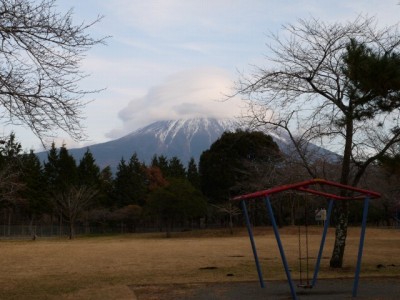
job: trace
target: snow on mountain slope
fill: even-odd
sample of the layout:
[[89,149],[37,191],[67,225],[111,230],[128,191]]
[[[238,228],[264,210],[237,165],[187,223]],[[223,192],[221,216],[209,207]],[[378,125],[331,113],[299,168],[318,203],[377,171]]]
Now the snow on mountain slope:
[[[118,164],[122,158],[127,162],[134,152],[142,162],[149,163],[154,155],[163,155],[169,158],[175,156],[179,158],[185,166],[192,156],[198,163],[201,153],[206,150],[221,136],[224,131],[235,131],[239,126],[234,119],[197,118],[193,119],[188,119],[161,121],[156,122],[135,131],[121,138],[104,143],[98,144],[83,148],[73,149],[68,150],[78,162],[86,151],[89,148],[100,167],[110,166],[115,171]],[[287,135],[281,132],[268,132],[273,138],[283,152],[287,152],[291,144]],[[46,151],[38,154],[39,158],[43,161],[47,156]],[[327,151],[314,145],[313,145],[319,151]]]
[[[180,158],[183,163],[187,162],[193,157],[198,160],[202,152],[210,147],[211,144],[221,136],[224,131],[234,131],[237,127],[232,119],[224,119],[220,120],[208,118],[197,118],[195,119],[160,121],[153,123],[130,134],[120,139],[120,141],[131,142],[135,142],[135,148],[138,156],[148,162],[154,154],[160,155],[162,154],[168,157],[176,156]],[[148,150],[143,152],[144,148]]]
[[173,144],[178,139],[184,138],[189,143],[200,135],[203,135],[207,137],[207,142],[211,144],[215,141],[215,137],[220,136],[225,131],[234,131],[238,127],[232,119],[221,119],[197,118],[195,119],[186,119],[163,121],[156,122],[138,130],[124,137],[124,139],[130,139],[136,136],[152,135],[163,145],[167,148]]

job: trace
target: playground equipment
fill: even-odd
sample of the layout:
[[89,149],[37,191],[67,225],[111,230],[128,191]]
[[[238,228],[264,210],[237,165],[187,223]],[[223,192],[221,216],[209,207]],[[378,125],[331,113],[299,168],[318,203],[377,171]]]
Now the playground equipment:
[[[299,259],[298,257],[299,265],[299,282],[297,285],[298,287],[307,288],[312,288],[312,285],[310,284],[309,271],[309,258],[308,235],[308,213],[309,209],[308,205],[308,201],[307,197],[304,197],[304,216],[305,238],[305,257],[303,257],[302,245],[302,240],[301,238],[302,234],[301,230],[301,226],[302,225],[298,224],[298,247]],[[306,267],[305,273],[306,271],[306,277],[303,282],[302,270],[303,272],[303,264],[302,262],[303,258],[307,261],[306,262],[305,268]],[[321,217],[318,213],[318,218],[322,218]]]
[[[357,262],[353,286],[352,296],[356,297],[357,295],[359,276],[361,265],[367,219],[369,200],[375,198],[379,198],[380,194],[375,192],[333,182],[321,179],[314,179],[306,181],[275,187],[270,189],[239,196],[233,198],[232,201],[240,201],[245,219],[254,257],[261,288],[265,287],[253,234],[247,210],[246,201],[252,199],[263,198],[272,223],[273,229],[290,289],[291,293],[293,299],[297,299],[297,296],[285,254],[281,241],[270,199],[271,195],[290,190],[300,191],[306,193],[322,196],[329,200],[324,227],[317,259],[315,264],[313,277],[311,283],[308,282],[308,277],[306,284],[300,283],[300,287],[310,288],[314,287],[316,283],[326,237],[329,226],[329,222],[333,207],[335,201],[352,200],[364,200],[362,223]],[[353,196],[342,196],[336,193],[328,192],[317,187],[327,186],[331,189],[333,188],[338,191],[350,191]]]

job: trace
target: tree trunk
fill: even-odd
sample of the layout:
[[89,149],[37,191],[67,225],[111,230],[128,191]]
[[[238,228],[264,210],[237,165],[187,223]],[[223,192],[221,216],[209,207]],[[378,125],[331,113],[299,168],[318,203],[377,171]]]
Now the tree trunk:
[[63,219],[62,214],[60,214],[59,219],[59,235],[62,236],[63,232],[62,228],[63,224]]
[[32,240],[36,240],[37,237],[36,232],[35,218],[35,214],[32,214],[31,219],[29,226],[29,230],[32,238]]
[[51,220],[50,232],[51,238],[54,234],[54,223],[53,225],[54,219],[54,213],[52,212],[50,220]]
[[[345,249],[345,245],[347,234],[348,221],[349,209],[348,201],[341,201],[335,206],[336,226],[335,237],[335,241],[332,254],[330,261],[330,267],[335,268],[341,268],[343,265],[343,258]],[[342,169],[341,174],[340,183],[346,185],[349,183],[350,169],[352,147],[353,135],[353,123],[351,107],[351,100],[349,106],[349,111],[347,116],[346,125],[346,136],[345,147],[343,156]],[[340,194],[343,196],[347,196],[347,191],[342,190]]]
[[335,268],[341,268],[343,265],[343,259],[346,240],[347,234],[349,209],[348,208],[348,201],[340,201],[336,207],[336,213],[337,219],[335,235],[335,242],[332,255],[330,262],[330,267]]
[[231,209],[229,212],[229,226],[230,234],[233,235],[233,217]]
[[6,221],[7,213],[5,208],[3,211],[4,212],[3,223],[3,236],[6,236]]
[[121,221],[121,225],[120,226],[121,230],[121,234],[124,234],[124,223],[125,222]]
[[90,234],[90,229],[89,214],[89,210],[86,211],[85,224],[85,234],[88,234],[86,235]]
[[71,240],[73,239],[75,235],[74,222],[73,220],[70,220],[69,227],[69,239]]
[[11,217],[12,213],[11,209],[8,209],[8,231],[7,236],[11,236]]
[[166,224],[166,238],[170,238],[171,237],[172,221],[170,223],[167,219]]

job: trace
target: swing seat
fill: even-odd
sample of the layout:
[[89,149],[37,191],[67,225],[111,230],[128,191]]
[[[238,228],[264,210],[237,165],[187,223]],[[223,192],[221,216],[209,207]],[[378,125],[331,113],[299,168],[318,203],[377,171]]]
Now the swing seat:
[[297,284],[297,287],[307,289],[312,289],[313,287],[313,285],[309,284]]

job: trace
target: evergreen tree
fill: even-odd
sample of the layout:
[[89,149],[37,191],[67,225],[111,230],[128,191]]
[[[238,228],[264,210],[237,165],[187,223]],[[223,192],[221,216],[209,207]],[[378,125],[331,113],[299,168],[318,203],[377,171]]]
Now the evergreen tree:
[[21,196],[27,201],[27,212],[30,219],[31,233],[34,239],[36,235],[35,225],[37,221],[43,213],[49,213],[51,210],[51,205],[47,196],[45,189],[46,185],[44,175],[44,171],[40,162],[38,158],[33,151],[29,151],[31,153],[22,155],[22,168],[21,179],[24,184],[24,188],[21,192]]
[[112,172],[110,166],[106,166],[103,170],[102,169],[99,175],[99,192],[98,196],[99,198],[98,203],[102,206],[106,208],[110,208],[112,207],[111,198],[112,200],[113,184],[114,181]]
[[72,186],[77,186],[79,178],[78,175],[78,170],[75,159],[69,153],[65,145],[62,145],[59,150],[57,166],[58,166],[58,175],[57,184],[61,191],[68,190]]
[[136,153],[132,155],[128,165],[122,158],[117,168],[116,177],[114,181],[114,187],[113,196],[115,204],[118,208],[132,204],[144,205],[146,194],[146,177],[145,168],[144,164],[139,162]]
[[11,133],[9,137],[5,140],[0,142],[0,199],[2,206],[14,206],[20,199],[21,201],[19,192],[23,189],[23,184],[20,177],[21,173],[21,154],[22,148],[20,143],[16,141],[15,134]]
[[200,176],[199,174],[197,165],[193,157],[192,157],[188,163],[187,172],[187,178],[188,180],[195,188],[200,189]]
[[22,155],[22,147],[20,143],[16,141],[16,138],[14,133],[12,132],[6,141],[2,141],[4,142],[0,148],[1,156],[7,160],[12,160],[18,158],[21,153]]
[[99,185],[100,177],[100,168],[96,165],[95,160],[92,154],[89,149],[87,149],[79,163],[78,169],[79,185],[81,185],[91,187],[97,189]]
[[151,164],[151,166],[156,167],[158,167],[161,171],[165,177],[168,172],[168,159],[163,155],[160,156],[154,155]]
[[181,222],[181,223],[195,218],[198,218],[205,215],[207,208],[207,204],[206,200],[199,190],[193,187],[188,180],[180,178],[171,178],[167,185],[155,189],[150,193],[146,207],[149,214],[160,218],[166,230],[166,236],[170,238],[170,233],[174,223]]
[[122,157],[117,167],[116,177],[114,181],[113,193],[112,194],[113,202],[113,206],[119,207],[123,207],[125,204],[130,202],[129,190],[131,190],[131,185],[128,166],[127,166],[125,161]]
[[204,194],[210,198],[213,203],[220,203],[226,201],[232,196],[253,191],[271,186],[270,178],[260,171],[264,170],[269,173],[273,166],[279,162],[280,158],[280,152],[278,147],[271,137],[260,132],[254,132],[238,131],[234,133],[230,132],[226,132],[215,142],[211,146],[209,150],[203,152],[200,158],[200,165],[201,187]]
[[64,144],[58,151],[53,142],[50,151],[49,149],[47,160],[44,165],[44,169],[45,175],[47,181],[49,192],[54,194],[54,192],[61,192],[67,189],[73,185],[77,185],[79,181],[78,170],[75,159],[70,155],[67,149]]
[[9,137],[0,142],[0,205],[4,210],[4,215],[8,220],[8,235],[11,235],[11,226],[12,218],[15,214],[16,217],[23,207],[27,206],[26,200],[21,195],[21,193],[25,187],[21,177],[21,145],[16,139],[14,133],[11,133]]
[[185,178],[186,176],[186,171],[183,165],[179,159],[175,156],[168,161],[168,167],[165,176],[168,178]]
[[[73,198],[70,190],[75,190],[78,184],[78,169],[74,158],[69,154],[67,149],[64,144],[58,152],[53,142],[51,148],[48,154],[48,159],[44,166],[44,172],[47,183],[47,187],[46,191],[49,198],[49,202],[52,203],[53,209],[53,213],[57,215],[60,219],[60,227],[64,216],[70,223],[69,214],[65,209],[66,205],[62,202]],[[69,225],[73,227],[73,224]]]
[[32,149],[29,154],[23,154],[21,158],[22,162],[22,169],[21,178],[25,185],[25,187],[22,193],[29,201],[29,208],[32,214],[39,215],[40,213],[48,211],[48,207],[45,198],[44,188],[46,185],[44,181],[44,174],[42,166],[38,158]]
[[44,164],[44,169],[45,177],[47,184],[47,189],[49,192],[56,189],[56,185],[58,178],[59,171],[58,160],[58,152],[54,142],[53,142],[47,156],[47,160]]
[[144,164],[139,161],[136,153],[134,153],[131,158],[129,164],[129,168],[132,175],[130,176],[132,176],[131,180],[133,185],[133,191],[132,196],[134,204],[139,204],[137,205],[143,206],[145,202],[146,194],[146,184],[147,180],[145,171],[146,167]]

